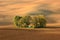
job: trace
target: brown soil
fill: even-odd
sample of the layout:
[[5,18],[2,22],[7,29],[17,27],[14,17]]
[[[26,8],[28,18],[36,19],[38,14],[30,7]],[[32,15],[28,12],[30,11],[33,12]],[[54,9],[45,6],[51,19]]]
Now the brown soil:
[[41,28],[39,29],[0,29],[0,40],[60,40],[60,28]]

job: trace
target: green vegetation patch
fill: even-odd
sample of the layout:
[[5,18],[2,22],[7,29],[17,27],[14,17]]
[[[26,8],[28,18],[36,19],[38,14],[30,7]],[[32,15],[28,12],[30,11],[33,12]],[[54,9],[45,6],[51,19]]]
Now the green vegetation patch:
[[21,17],[19,16],[15,16],[14,21],[14,23],[17,27],[22,28],[42,28],[46,27],[46,18],[42,15],[36,15],[34,16],[27,16]]

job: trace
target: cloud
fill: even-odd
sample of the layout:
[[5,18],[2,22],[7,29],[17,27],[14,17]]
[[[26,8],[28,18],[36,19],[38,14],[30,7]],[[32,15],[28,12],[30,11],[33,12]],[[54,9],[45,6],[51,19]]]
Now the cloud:
[[54,13],[53,11],[44,9],[41,9],[34,12],[31,12],[30,15],[42,15],[40,14],[46,15],[46,16],[51,14]]
[[5,22],[0,22],[0,26],[2,26],[13,25],[13,23],[11,22],[7,22],[3,21]]
[[55,11],[57,12],[55,13],[60,14],[60,8]]
[[0,26],[7,25],[12,25],[13,24],[12,17],[7,15],[4,15],[0,14]]
[[46,16],[51,14],[56,13],[54,11],[49,9],[50,8],[49,4],[43,4],[39,5],[35,7],[35,11],[32,11],[28,14],[31,15],[38,15],[42,14]]
[[57,20],[56,22],[55,18],[50,17],[46,17],[47,23],[57,23]]

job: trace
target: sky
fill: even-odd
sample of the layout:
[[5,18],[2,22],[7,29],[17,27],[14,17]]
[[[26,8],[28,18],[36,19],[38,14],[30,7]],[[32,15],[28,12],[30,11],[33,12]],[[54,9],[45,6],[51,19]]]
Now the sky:
[[[0,25],[11,25],[13,21],[14,16],[19,15],[19,16],[23,16],[33,14],[37,14],[40,13],[38,14],[42,13],[47,16],[47,19],[50,24],[56,24],[57,26],[58,22],[60,24],[60,0],[0,0]],[[59,26],[60,26],[60,25],[59,25]]]

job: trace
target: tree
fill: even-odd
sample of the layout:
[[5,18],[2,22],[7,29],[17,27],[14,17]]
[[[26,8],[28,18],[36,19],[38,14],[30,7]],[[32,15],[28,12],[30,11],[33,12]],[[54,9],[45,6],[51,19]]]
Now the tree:
[[39,28],[47,27],[46,26],[46,17],[45,19],[44,15],[39,15],[39,21],[40,27]]
[[15,16],[14,20],[14,24],[18,27],[20,26],[19,21],[22,17],[18,16]]
[[31,17],[32,16],[25,16],[21,18],[18,22],[20,28],[28,28],[30,23]]
[[26,25],[27,28],[30,23],[31,17],[32,16],[25,16],[23,20],[24,20],[24,22]]
[[35,25],[35,28],[41,28],[46,27],[46,19],[43,15],[39,15],[34,17],[35,23],[34,21]]

